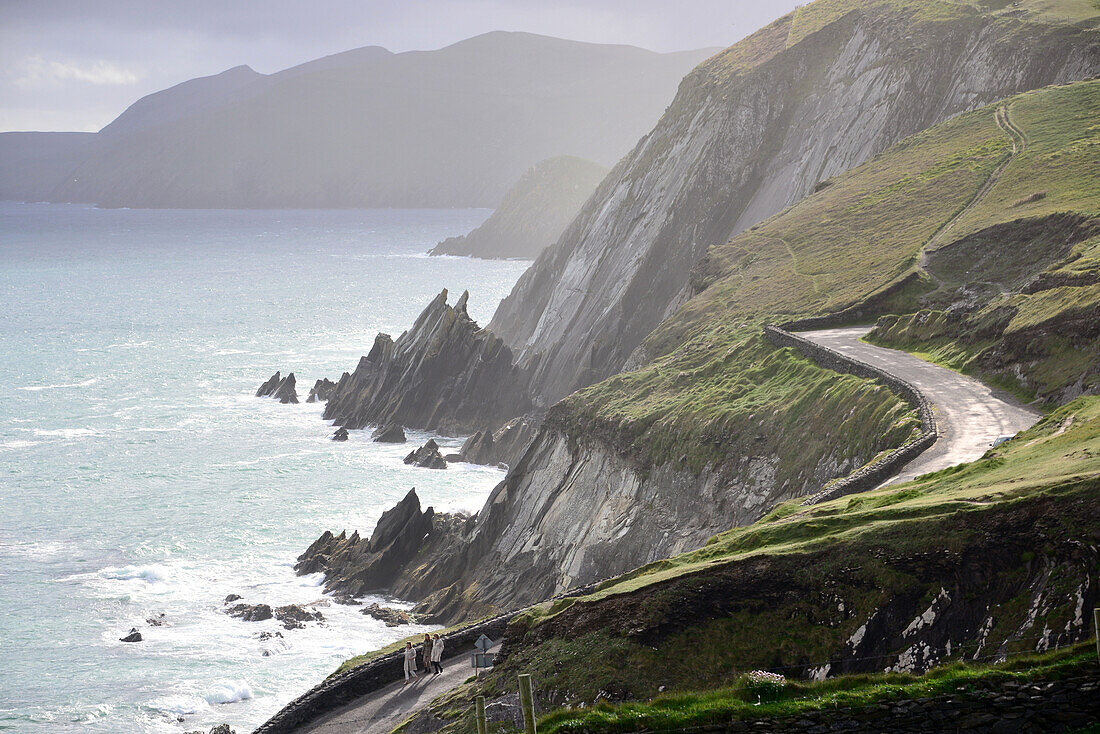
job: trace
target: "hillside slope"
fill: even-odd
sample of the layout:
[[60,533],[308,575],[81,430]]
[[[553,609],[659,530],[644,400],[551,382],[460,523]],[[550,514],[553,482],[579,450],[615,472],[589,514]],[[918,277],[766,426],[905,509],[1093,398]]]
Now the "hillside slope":
[[[516,672],[530,673],[538,684],[541,711],[585,707],[604,701],[647,701],[661,692],[726,690],[741,672],[762,669],[815,681],[850,673],[918,673],[951,661],[998,661],[1059,648],[1091,637],[1089,610],[1098,603],[1100,479],[1100,398],[1081,398],[1048,415],[1041,423],[973,463],[922,477],[912,482],[807,508],[789,504],[756,524],[721,534],[696,552],[643,567],[583,595],[541,604],[514,617],[503,642],[504,657],[490,675],[437,700],[416,724],[416,731],[468,731],[470,717],[462,715],[476,694],[499,706],[514,694]],[[631,723],[632,712],[612,720],[564,709],[555,720],[587,719],[595,731],[633,731],[653,728]],[[580,722],[561,731],[588,731]]]
[[437,50],[394,54],[376,47],[339,54],[266,76],[243,66],[142,98],[96,136],[92,147],[71,159],[62,176],[22,167],[30,177],[0,180],[0,198],[25,198],[24,192],[48,192],[48,200],[90,202],[106,206],[155,207],[407,207],[496,206],[509,186],[532,165],[551,156],[569,154],[611,165],[657,120],[684,75],[713,50],[660,54],[633,47],[582,43],[523,33],[492,32]]
[[[806,494],[909,437],[915,421],[884,388],[875,398],[874,384],[820,368],[786,349],[777,349],[760,336],[760,324],[828,313],[865,303],[865,315],[912,312],[936,287],[918,266],[924,244],[971,202],[1012,153],[1012,138],[996,123],[1003,107],[1033,144],[1008,165],[987,196],[1002,202],[957,231],[958,242],[969,240],[971,231],[1029,225],[1048,207],[1076,220],[1095,221],[1100,195],[1094,184],[1100,129],[1100,80],[1035,91],[955,118],[905,140],[871,161],[840,176],[797,205],[710,251],[692,278],[695,295],[644,342],[652,362],[581,391],[554,406],[535,440],[480,512],[459,582],[428,599],[423,608],[449,616],[532,601],[702,543],[708,533],[751,522],[785,499]],[[1096,342],[1055,331],[1049,337],[1065,347],[1055,358],[1083,349],[1084,358],[1059,361],[1068,376],[1096,369],[1087,357]],[[1048,248],[1012,252],[1016,270],[1037,275],[1058,265]],[[1064,300],[1089,324],[1100,322],[1094,286],[1084,285]],[[1038,202],[1019,204],[1037,186],[1045,186],[1050,196]],[[956,274],[970,291],[987,271]],[[984,240],[986,258],[996,261],[999,244],[1012,239]],[[1043,160],[1058,162],[1044,172]]]
[[541,162],[526,172],[505,195],[500,205],[486,221],[466,235],[445,239],[429,252],[433,255],[458,255],[485,258],[512,258],[533,259],[557,239],[607,173],[607,169],[595,163],[570,156],[558,156]]
[[[963,2],[888,0],[817,0],[713,57],[690,74],[659,124],[617,165],[555,246],[544,252],[500,306],[490,325],[528,365],[537,365],[531,388],[546,404],[618,371],[651,330],[686,299],[690,269],[707,249],[810,194],[819,183],[874,156],[902,138],[959,113],[1027,89],[1094,76],[1100,69],[1100,37],[1084,3],[1062,3],[1076,11],[1072,18],[1051,10],[1048,2],[1029,0],[1000,10]],[[645,362],[644,352],[631,363]]]

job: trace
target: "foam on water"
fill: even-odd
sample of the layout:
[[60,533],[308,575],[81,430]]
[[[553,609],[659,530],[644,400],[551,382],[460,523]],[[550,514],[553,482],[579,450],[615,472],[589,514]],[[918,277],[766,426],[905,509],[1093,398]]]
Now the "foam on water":
[[[319,404],[285,405],[252,397],[256,387],[276,370],[296,372],[302,397],[314,380],[352,370],[379,330],[399,335],[441,288],[471,291],[470,313],[484,324],[525,265],[462,259],[413,259],[440,239],[469,231],[483,220],[487,211],[354,212],[206,212],[97,210],[89,206],[0,205],[0,393],[0,471],[5,488],[0,515],[0,625],[4,662],[0,669],[0,728],[29,734],[127,731],[178,734],[225,721],[246,732],[332,671],[342,660],[431,627],[393,628],[325,597],[321,574],[298,577],[292,567],[296,557],[324,530],[369,533],[380,515],[415,485],[423,503],[441,510],[477,510],[503,472],[464,464],[433,472],[401,463],[411,447],[375,444],[359,430],[347,442],[333,443]],[[249,623],[225,614],[224,600],[231,593],[250,603],[314,605],[326,622],[286,631],[276,620]],[[142,631],[143,643],[119,642],[132,626]],[[438,438],[445,451],[457,450],[462,438]],[[409,444],[421,445],[430,434],[409,431]]]

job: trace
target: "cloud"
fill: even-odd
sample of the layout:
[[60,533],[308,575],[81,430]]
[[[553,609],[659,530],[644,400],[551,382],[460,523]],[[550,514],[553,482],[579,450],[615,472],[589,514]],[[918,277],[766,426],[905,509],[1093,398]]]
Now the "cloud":
[[134,84],[144,78],[144,74],[139,70],[128,68],[106,60],[100,60],[85,64],[67,63],[46,60],[39,56],[32,56],[24,59],[21,73],[15,80],[15,85],[25,89],[40,87],[61,82],[75,81],[100,86],[114,86]]

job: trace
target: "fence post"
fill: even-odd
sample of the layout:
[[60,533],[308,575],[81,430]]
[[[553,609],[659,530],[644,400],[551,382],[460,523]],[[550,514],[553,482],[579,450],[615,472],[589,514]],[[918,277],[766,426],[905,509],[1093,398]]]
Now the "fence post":
[[1100,663],[1100,607],[1094,609],[1094,628],[1097,638],[1096,642],[1098,661]]
[[534,710],[531,678],[530,674],[518,674],[519,684],[520,701],[524,719],[525,730],[526,734],[536,734],[535,714]]
[[476,721],[477,727],[477,734],[487,734],[487,728],[485,710],[485,700],[484,696],[477,696],[475,699]]

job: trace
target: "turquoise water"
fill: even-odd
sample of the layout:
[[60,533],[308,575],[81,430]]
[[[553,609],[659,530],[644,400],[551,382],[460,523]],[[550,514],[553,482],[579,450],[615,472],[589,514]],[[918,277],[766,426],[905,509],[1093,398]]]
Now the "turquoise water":
[[[484,324],[527,263],[425,257],[421,253],[446,236],[467,232],[488,216],[485,210],[351,211],[137,211],[0,203],[0,650],[0,730],[26,732],[181,732],[225,721],[246,732],[332,670],[339,661],[407,634],[322,598],[320,576],[296,577],[291,569],[296,556],[325,529],[370,532],[380,513],[415,485],[425,505],[475,511],[502,474],[494,469],[456,464],[445,471],[409,468],[399,461],[409,447],[374,445],[359,431],[346,443],[333,443],[319,405],[288,406],[252,397],[257,386],[277,369],[295,371],[302,401],[315,379],[352,369],[379,330],[398,335],[442,287],[471,290],[470,314]],[[264,642],[257,633],[279,629],[274,622],[247,623],[224,615],[221,601],[232,592],[253,603],[319,602],[327,621]],[[117,639],[136,626],[146,641],[131,645]],[[145,619],[164,613],[169,625],[152,628]]]

